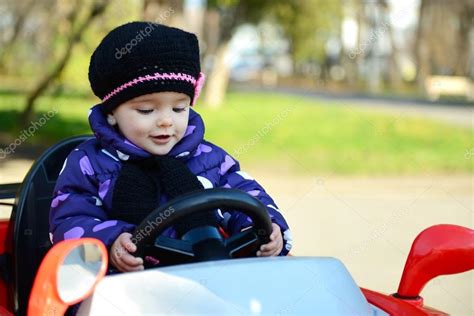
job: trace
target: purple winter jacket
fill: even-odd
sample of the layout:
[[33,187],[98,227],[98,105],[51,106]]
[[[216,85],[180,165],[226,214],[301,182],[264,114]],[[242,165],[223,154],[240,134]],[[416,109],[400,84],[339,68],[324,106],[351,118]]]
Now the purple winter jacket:
[[[100,108],[99,104],[89,111],[89,122],[96,138],[83,142],[69,154],[61,170],[54,190],[50,213],[50,237],[53,244],[65,239],[84,237],[92,237],[100,240],[109,247],[122,232],[133,232],[135,225],[109,218],[114,188],[123,160],[137,160],[152,156],[151,154],[131,143],[106,122],[106,118]],[[240,170],[239,163],[218,146],[204,140],[204,124],[199,114],[191,109],[188,126],[184,137],[172,149],[168,154],[185,162],[190,170],[195,174],[206,189],[217,187],[240,189],[257,198],[266,206],[272,221],[280,226],[283,235],[284,245],[280,255],[286,255],[292,247],[291,233],[288,225],[272,199],[259,184],[246,173]],[[241,212],[233,211],[217,211],[221,226],[232,235],[244,228],[252,225],[250,218]],[[175,237],[176,231],[171,227],[162,232],[164,236]],[[167,199],[163,193],[159,204],[165,203]]]

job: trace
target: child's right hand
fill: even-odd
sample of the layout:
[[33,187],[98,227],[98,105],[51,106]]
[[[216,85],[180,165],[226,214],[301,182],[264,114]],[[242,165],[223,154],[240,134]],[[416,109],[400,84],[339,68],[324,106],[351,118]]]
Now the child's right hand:
[[115,266],[119,271],[124,272],[137,271],[144,270],[143,260],[130,254],[138,250],[136,246],[131,240],[131,233],[121,233],[114,242],[111,248],[110,255],[110,260],[113,266]]

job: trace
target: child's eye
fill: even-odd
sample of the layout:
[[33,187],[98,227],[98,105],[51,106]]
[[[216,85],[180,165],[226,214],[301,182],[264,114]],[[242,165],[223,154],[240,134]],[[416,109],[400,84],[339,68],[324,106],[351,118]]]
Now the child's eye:
[[154,111],[152,109],[148,110],[145,110],[137,109],[138,112],[142,114],[148,114],[152,112]]
[[177,113],[178,113],[182,112],[186,110],[186,108],[173,108],[173,111]]

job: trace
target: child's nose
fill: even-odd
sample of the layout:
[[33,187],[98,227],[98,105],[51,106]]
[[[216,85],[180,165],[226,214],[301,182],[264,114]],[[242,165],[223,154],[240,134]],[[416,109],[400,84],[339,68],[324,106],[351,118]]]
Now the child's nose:
[[167,127],[172,126],[173,123],[171,117],[167,116],[166,116],[159,118],[157,121],[157,126],[162,127]]

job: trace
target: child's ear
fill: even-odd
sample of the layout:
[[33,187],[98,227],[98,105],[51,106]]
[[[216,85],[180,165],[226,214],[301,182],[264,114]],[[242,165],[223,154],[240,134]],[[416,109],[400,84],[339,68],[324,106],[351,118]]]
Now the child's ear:
[[117,124],[117,122],[115,118],[112,114],[108,114],[107,117],[107,122],[111,125],[113,126]]

